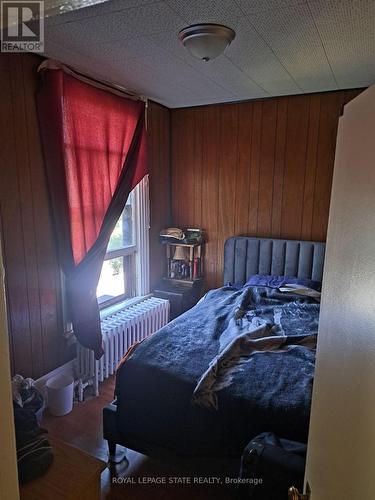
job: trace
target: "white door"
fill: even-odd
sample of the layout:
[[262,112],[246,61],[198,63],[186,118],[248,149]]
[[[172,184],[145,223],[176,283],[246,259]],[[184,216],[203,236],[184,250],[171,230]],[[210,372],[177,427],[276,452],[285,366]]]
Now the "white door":
[[0,426],[0,499],[15,500],[19,499],[15,443],[13,414],[12,397],[10,379],[10,364],[8,338],[6,315],[5,299],[4,278],[1,250],[1,239],[0,242],[0,399],[1,403]]
[[338,135],[328,232],[315,377],[305,480],[310,484],[312,500],[375,500],[375,85],[349,103],[340,119]]

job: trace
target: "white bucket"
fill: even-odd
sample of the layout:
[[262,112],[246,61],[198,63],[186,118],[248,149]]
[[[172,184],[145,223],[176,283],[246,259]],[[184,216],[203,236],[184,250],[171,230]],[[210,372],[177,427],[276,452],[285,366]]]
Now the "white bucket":
[[51,414],[55,416],[60,416],[68,414],[72,410],[73,404],[73,393],[74,381],[73,377],[66,375],[59,375],[49,378],[46,384],[48,396],[48,408]]

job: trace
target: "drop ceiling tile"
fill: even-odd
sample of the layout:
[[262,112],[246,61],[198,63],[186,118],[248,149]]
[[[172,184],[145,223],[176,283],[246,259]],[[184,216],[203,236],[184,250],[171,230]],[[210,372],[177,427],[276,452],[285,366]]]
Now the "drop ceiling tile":
[[262,88],[271,96],[280,95],[284,95],[301,94],[301,88],[297,86],[291,78],[288,78],[284,80],[275,80],[263,82],[261,84]]
[[[145,96],[149,99],[160,103],[170,108],[171,101],[181,100],[188,99],[192,100],[196,99],[196,96],[186,92],[183,94],[175,92],[171,92],[167,97],[165,91],[165,82],[162,83],[157,81],[152,87],[152,91],[147,84],[140,86],[138,93]],[[125,87],[130,89],[134,88],[134,84],[130,81],[127,81]]]
[[216,88],[214,92],[207,92],[202,94],[200,86],[198,84],[197,86],[191,85],[191,82],[178,82],[174,87],[174,95],[180,98],[189,97],[190,99],[194,99],[198,101],[203,101],[209,99],[217,99],[218,95],[223,99],[227,100],[237,98],[233,94],[227,93],[221,89],[217,90]]
[[109,77],[110,73],[110,67],[107,62],[89,58],[77,51],[73,51],[59,44],[57,44],[50,41],[45,44],[45,49],[44,56],[55,59],[81,72],[90,76],[99,78],[116,83],[121,83],[115,79],[114,74]]
[[152,84],[165,83],[166,80],[163,74],[157,70],[157,68],[150,66],[143,60],[135,58],[125,61],[121,58],[113,58],[109,64],[114,74],[126,79],[126,81],[138,81],[140,86],[143,88],[148,85],[148,83]]
[[224,56],[205,63],[195,59],[193,65],[196,69],[212,80],[229,90],[240,98],[251,98],[266,97],[268,94],[264,89],[253,81],[242,71],[235,65],[233,64],[231,60]]
[[133,59],[124,63],[120,63],[115,60],[109,68],[110,73],[115,82],[121,84],[130,90],[134,91],[164,104],[167,105],[169,96],[165,91],[166,87],[170,85],[171,82],[163,75],[158,72],[153,68],[148,66],[141,61]]
[[152,56],[147,56],[142,58],[143,62],[151,66],[151,65],[156,67],[158,72],[162,74],[171,74],[171,75],[175,81],[185,81],[192,80],[198,77],[199,73],[194,69],[192,65],[188,65],[184,61],[170,53],[160,49],[159,53],[156,53]]
[[233,97],[235,94],[220,84],[220,82],[215,81],[208,76],[207,73],[204,74],[192,66],[185,65],[185,62],[175,57],[171,54],[166,53],[164,54],[160,54],[159,57],[148,57],[142,58],[142,62],[150,66],[155,64],[158,69],[158,71],[172,83],[179,83],[192,90],[202,97],[213,95],[228,97]]
[[171,30],[161,33],[150,35],[149,36],[150,41],[162,49],[172,54],[182,60],[186,62],[186,64],[191,64],[198,59],[192,56],[188,50],[184,48],[178,37],[178,30],[171,29]]
[[309,6],[315,20],[327,25],[327,24],[331,24],[334,26],[340,26],[342,22],[349,26],[353,22],[360,22],[371,17],[375,17],[375,2],[372,0],[306,0]]
[[157,46],[146,36],[140,36],[142,37],[131,38],[109,42],[85,45],[80,47],[80,53],[86,57],[93,59],[97,59],[111,61],[124,62],[134,58],[141,58],[149,56],[160,55],[161,49]]
[[340,87],[348,85],[344,82],[352,81],[354,86],[361,86],[361,82],[365,81],[369,84],[374,83],[375,79],[375,67],[374,58],[370,56],[358,56],[357,61],[353,64],[348,65],[348,61],[350,61],[350,54],[346,53],[340,54],[335,53],[335,56],[331,56],[329,49],[328,52],[334,73],[339,86]]
[[247,19],[243,19],[237,28],[237,35],[235,40],[228,48],[226,52],[227,57],[233,61],[236,65],[258,84],[262,86],[264,82],[286,81],[290,80],[290,85],[298,87],[271,49],[251,25]]
[[375,80],[374,76],[368,80],[360,80],[356,77],[354,80],[343,78],[339,81],[339,85],[341,90],[348,89],[354,89],[365,88],[370,86],[374,84]]
[[333,91],[338,89],[338,86],[336,82],[332,81],[332,83],[327,83],[327,78],[320,79],[315,77],[314,80],[309,76],[305,78],[299,78],[298,80],[299,84],[303,89],[305,93],[312,93],[326,91]]
[[375,1],[355,0],[348,1],[344,0],[339,4],[331,0],[310,2],[310,9],[325,48],[327,56],[339,86],[347,86],[349,81],[353,84],[359,86],[365,81],[374,81],[375,69]]
[[280,9],[282,8],[289,7],[301,4],[306,2],[306,0],[235,0],[236,2],[245,14],[252,14],[254,13]]
[[[180,100],[182,99],[171,100],[168,106],[172,109],[175,108],[185,108],[189,107],[202,106],[210,104],[215,104],[217,101],[207,99],[203,100],[191,99],[187,98],[189,99],[183,99],[183,101]],[[181,102],[183,102],[183,105],[181,105]]]
[[76,48],[88,44],[96,45],[100,40],[100,43],[125,39],[133,37],[163,32],[173,26],[178,30],[183,28],[185,23],[163,2],[156,3],[126,10],[120,12],[110,13],[97,17],[70,22],[55,26],[45,26],[45,38],[50,37],[52,41],[61,42],[72,48]]
[[307,92],[319,85],[326,89],[337,88],[335,81],[321,42],[319,34],[315,26],[314,21],[306,4],[301,4],[276,11],[271,15],[267,12],[256,13],[252,15],[250,21],[260,35],[266,42],[298,85]]
[[243,13],[234,0],[180,0],[166,0],[166,3],[186,21],[186,24],[209,23],[221,23],[233,28],[237,21],[243,17]]

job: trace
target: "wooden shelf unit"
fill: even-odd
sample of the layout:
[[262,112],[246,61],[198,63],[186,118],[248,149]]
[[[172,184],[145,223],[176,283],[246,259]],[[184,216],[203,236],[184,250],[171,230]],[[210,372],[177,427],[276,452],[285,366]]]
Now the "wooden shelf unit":
[[[196,279],[201,279],[203,274],[202,265],[202,243],[194,243],[190,244],[186,243],[169,242],[165,243],[166,247],[167,261],[167,275],[165,279],[172,280],[176,282],[186,282],[193,283]],[[180,276],[172,276],[173,271],[172,268],[172,263],[175,261],[179,261],[182,260],[189,262],[189,276],[184,278]],[[189,248],[189,255],[188,259],[174,259],[175,252],[178,247],[185,248]],[[173,253],[171,252],[174,247]],[[195,266],[198,268],[195,270]]]

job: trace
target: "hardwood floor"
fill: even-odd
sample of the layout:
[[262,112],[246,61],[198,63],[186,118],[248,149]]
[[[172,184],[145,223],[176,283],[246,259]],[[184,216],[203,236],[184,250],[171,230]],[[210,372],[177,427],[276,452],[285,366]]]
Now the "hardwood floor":
[[[102,474],[102,499],[111,500],[123,499],[140,500],[172,500],[178,499],[211,500],[228,500],[236,496],[236,490],[225,484],[225,478],[237,477],[239,464],[235,462],[224,462],[220,460],[194,460],[177,464],[164,462],[147,457],[132,450],[127,450],[128,464],[125,460],[110,471],[108,467]],[[46,412],[41,425],[48,429],[49,434],[77,447],[102,460],[107,461],[107,444],[102,437],[102,408],[113,400],[114,384],[114,376],[100,385],[100,397],[89,397],[82,403],[75,402],[72,413],[62,417],[54,417]],[[219,484],[206,484],[207,478],[218,478]]]

